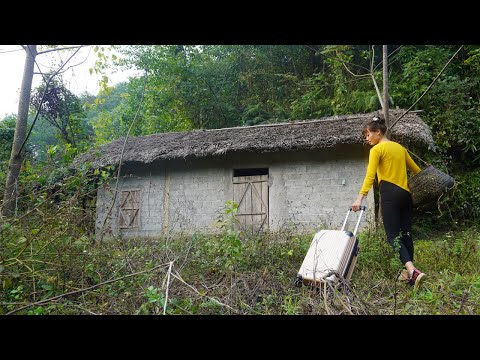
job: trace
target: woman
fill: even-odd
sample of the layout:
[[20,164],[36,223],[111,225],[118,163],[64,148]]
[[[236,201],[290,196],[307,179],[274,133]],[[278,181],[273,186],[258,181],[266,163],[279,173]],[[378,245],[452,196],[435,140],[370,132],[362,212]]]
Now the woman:
[[416,290],[421,282],[425,279],[426,275],[416,268],[413,264],[414,248],[411,233],[412,219],[411,221],[412,201],[407,178],[407,168],[411,170],[415,175],[420,169],[403,146],[385,137],[386,127],[384,118],[378,116],[364,126],[362,133],[368,143],[373,146],[370,151],[368,167],[362,187],[356,200],[352,205],[352,211],[358,211],[364,198],[372,186],[376,175],[378,176],[383,223],[388,241],[395,250],[395,240],[398,239],[400,247],[399,251],[400,259],[405,268],[399,278],[404,280]]

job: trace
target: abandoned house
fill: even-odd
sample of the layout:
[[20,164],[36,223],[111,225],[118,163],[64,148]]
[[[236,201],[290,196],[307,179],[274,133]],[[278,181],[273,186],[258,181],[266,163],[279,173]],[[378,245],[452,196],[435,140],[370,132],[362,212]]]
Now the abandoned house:
[[[163,235],[177,233],[218,232],[218,220],[232,199],[238,206],[237,217],[240,228],[249,232],[281,230],[285,226],[296,226],[299,232],[318,230],[322,228],[340,229],[350,206],[355,199],[362,184],[368,162],[369,146],[360,134],[364,124],[372,119],[375,113],[326,117],[317,120],[206,130],[165,133],[128,138],[123,150],[121,173],[117,188],[115,178],[97,191],[97,231],[105,223],[110,235],[120,235],[125,238]],[[410,149],[434,146],[430,129],[417,114],[407,113],[393,128],[391,139],[399,142]],[[109,165],[118,165],[125,139],[119,139],[77,157],[76,163],[90,163],[95,169]],[[368,208],[361,227],[374,220],[374,192],[372,188],[364,204]],[[390,111],[391,123],[405,111]],[[112,196],[116,188],[117,197]]]

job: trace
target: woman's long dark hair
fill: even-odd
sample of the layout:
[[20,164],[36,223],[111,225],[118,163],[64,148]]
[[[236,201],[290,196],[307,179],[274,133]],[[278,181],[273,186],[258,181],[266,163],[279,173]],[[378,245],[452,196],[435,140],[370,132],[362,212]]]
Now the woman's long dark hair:
[[371,132],[376,132],[378,129],[384,135],[385,135],[387,128],[385,124],[385,119],[382,114],[378,114],[368,123],[364,125],[362,132],[362,135],[365,136],[368,129]]

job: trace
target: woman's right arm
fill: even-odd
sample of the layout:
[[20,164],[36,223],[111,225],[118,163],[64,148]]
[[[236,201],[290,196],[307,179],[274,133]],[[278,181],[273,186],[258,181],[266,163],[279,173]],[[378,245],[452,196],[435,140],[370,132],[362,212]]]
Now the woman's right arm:
[[376,150],[374,146],[370,151],[369,156],[369,161],[365,177],[362,186],[358,195],[354,202],[351,206],[353,211],[357,211],[359,210],[363,200],[365,198],[373,184],[377,170],[378,162],[379,164],[380,154]]
[[367,169],[362,186],[359,192],[360,194],[367,195],[374,182],[377,171],[378,164],[380,159],[380,154],[375,147],[371,147],[369,155],[369,160]]

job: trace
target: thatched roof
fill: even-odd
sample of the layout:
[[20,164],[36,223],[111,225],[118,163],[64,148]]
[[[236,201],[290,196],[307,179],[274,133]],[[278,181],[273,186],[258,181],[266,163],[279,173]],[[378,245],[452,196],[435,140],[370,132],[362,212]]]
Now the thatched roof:
[[[336,116],[313,120],[263,125],[206,130],[197,130],[186,132],[176,132],[164,133],[128,138],[123,155],[123,163],[150,163],[157,160],[168,160],[182,158],[196,158],[216,156],[234,152],[246,152],[262,153],[286,150],[290,151],[327,148],[345,144],[365,144],[361,132],[364,124],[372,119],[376,113]],[[431,131],[418,115],[409,112],[397,122],[393,129],[391,138],[405,145],[415,144],[424,147],[434,147]],[[81,155],[75,159],[74,165],[79,165],[85,162],[90,162],[94,168],[117,164],[125,141],[121,138]],[[390,111],[390,119],[391,123],[405,112],[401,110]]]

